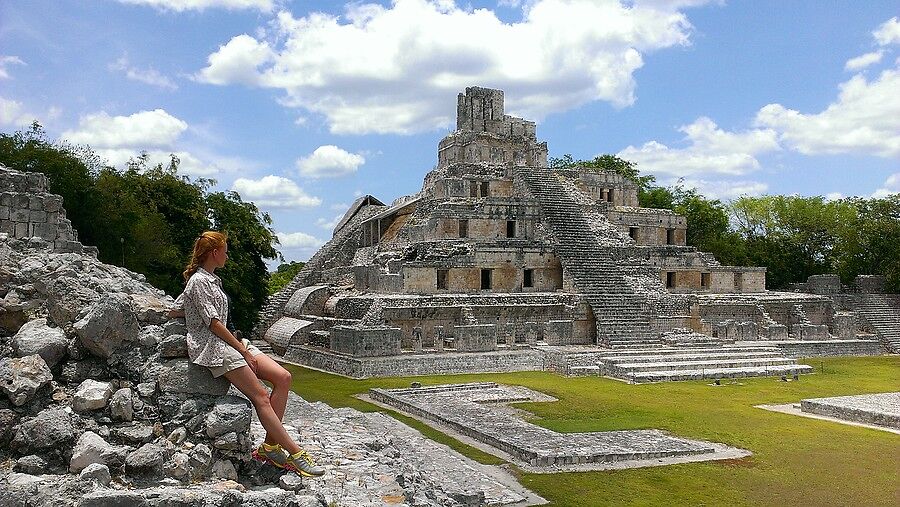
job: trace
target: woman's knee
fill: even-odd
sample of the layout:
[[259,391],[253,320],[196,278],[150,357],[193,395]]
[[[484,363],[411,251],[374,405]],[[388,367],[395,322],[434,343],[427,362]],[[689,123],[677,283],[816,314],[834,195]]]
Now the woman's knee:
[[279,366],[274,375],[273,384],[278,387],[286,388],[290,388],[293,378],[291,373],[283,367]]

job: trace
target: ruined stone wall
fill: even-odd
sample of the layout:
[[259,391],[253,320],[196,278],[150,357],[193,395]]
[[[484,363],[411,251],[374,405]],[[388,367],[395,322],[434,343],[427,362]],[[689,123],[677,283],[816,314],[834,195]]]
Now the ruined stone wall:
[[[55,251],[82,253],[83,247],[77,240],[77,235],[66,215],[61,196],[49,193],[49,181],[45,175],[38,173],[23,173],[0,165],[0,233],[5,233],[14,238],[40,238],[52,245]],[[96,249],[88,248],[88,253],[96,256]]]
[[[512,179],[484,177],[485,176],[476,177],[474,176],[466,178],[443,178],[439,179],[434,182],[434,197],[437,199],[459,197],[457,198],[493,197],[497,198],[510,197],[514,197],[514,188]],[[487,182],[487,194],[483,193],[484,187],[483,182]]]
[[[687,226],[686,219],[682,216],[661,210],[645,210],[639,211],[635,209],[629,210],[620,209],[610,211],[608,215],[610,222],[619,226],[623,233],[629,234],[631,228],[635,228],[637,233],[633,237],[638,245],[655,246],[668,244],[682,246],[686,245],[686,234]],[[673,229],[672,243],[669,243],[669,229]]]
[[[562,270],[558,259],[554,254],[513,248],[507,249],[494,248],[476,251],[473,256],[454,259],[442,264],[427,263],[422,265],[408,264],[402,268],[403,292],[418,294],[429,294],[441,292],[437,287],[438,269],[447,269],[447,292],[482,292],[482,269],[491,269],[491,287],[488,292],[554,291],[562,288]],[[532,270],[532,287],[524,287],[525,268]]]
[[330,350],[358,357],[385,356],[397,355],[401,353],[400,342],[401,333],[398,328],[379,327],[373,328],[358,328],[347,326],[333,326],[330,333]]

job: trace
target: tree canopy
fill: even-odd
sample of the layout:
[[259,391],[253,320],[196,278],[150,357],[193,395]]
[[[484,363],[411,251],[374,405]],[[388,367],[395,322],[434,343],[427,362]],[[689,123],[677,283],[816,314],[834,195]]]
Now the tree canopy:
[[0,133],[0,163],[17,170],[45,173],[50,178],[50,191],[62,195],[67,214],[83,243],[98,247],[100,261],[121,266],[145,275],[150,283],[176,297],[184,287],[182,273],[191,253],[195,239],[205,230],[221,230],[229,236],[229,264],[218,272],[231,303],[231,320],[237,328],[249,330],[255,325],[258,311],[268,294],[268,275],[265,259],[282,259],[275,247],[278,241],[271,226],[271,218],[252,203],[244,202],[235,192],[210,192],[215,181],[201,178],[195,180],[177,173],[179,161],[174,155],[167,165],[151,164],[146,154],[131,160],[123,171],[103,165],[89,148],[49,141],[39,124],[34,124],[30,129],[9,135]]

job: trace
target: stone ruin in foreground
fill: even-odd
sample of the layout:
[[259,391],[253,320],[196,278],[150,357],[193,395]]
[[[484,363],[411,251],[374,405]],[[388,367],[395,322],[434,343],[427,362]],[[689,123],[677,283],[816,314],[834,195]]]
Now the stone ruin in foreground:
[[765,291],[765,268],[723,266],[711,255],[685,245],[687,219],[670,211],[638,207],[636,183],[616,174],[588,168],[548,169],[547,144],[537,141],[535,123],[505,114],[503,91],[469,87],[458,97],[457,128],[439,143],[436,167],[425,176],[422,191],[386,205],[370,194],[356,200],[335,228],[333,236],[286,288],[270,299],[256,332],[288,360],[354,377],[548,369],[571,374],[604,374],[637,381],[804,373],[812,370],[791,360],[792,356],[877,354],[900,346],[900,301],[890,296],[871,298],[832,290],[819,293]]

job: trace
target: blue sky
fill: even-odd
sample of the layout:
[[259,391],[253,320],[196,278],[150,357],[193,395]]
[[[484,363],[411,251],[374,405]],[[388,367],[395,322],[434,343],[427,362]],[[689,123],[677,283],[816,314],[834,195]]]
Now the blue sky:
[[457,93],[472,85],[504,88],[508,112],[538,121],[538,136],[549,143],[551,157],[570,153],[581,159],[611,152],[638,162],[640,169],[667,184],[681,179],[709,195],[724,199],[767,193],[839,196],[880,196],[900,191],[900,7],[893,1],[525,0],[454,2],[450,0],[397,0],[393,2],[320,2],[304,0],[13,0],[0,3],[0,131],[11,132],[38,119],[52,137],[87,144],[117,166],[144,149],[161,161],[176,152],[187,175],[216,178],[219,189],[234,189],[272,215],[287,260],[306,260],[330,235],[335,220],[358,194],[371,193],[386,202],[417,191],[436,160],[436,144],[453,126]]

